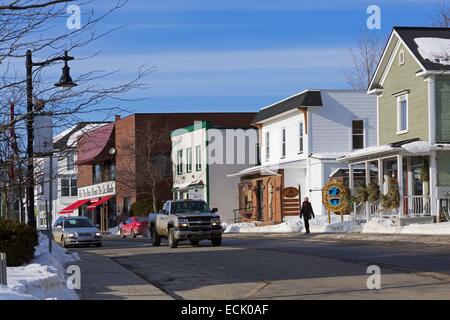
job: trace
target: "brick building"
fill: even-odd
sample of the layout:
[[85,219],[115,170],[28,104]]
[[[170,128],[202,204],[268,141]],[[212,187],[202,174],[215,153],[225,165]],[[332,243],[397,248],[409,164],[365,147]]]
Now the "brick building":
[[78,167],[78,200],[74,207],[78,208],[80,215],[90,217],[94,223],[101,225],[102,230],[115,226],[129,216],[131,206],[134,202],[144,200],[155,201],[155,205],[160,208],[164,200],[172,199],[172,188],[171,133],[174,129],[191,125],[196,121],[208,121],[216,125],[249,127],[256,113],[154,113],[152,114],[134,114],[124,118],[116,117],[115,121],[83,136],[80,140],[78,146],[78,159],[76,163]]

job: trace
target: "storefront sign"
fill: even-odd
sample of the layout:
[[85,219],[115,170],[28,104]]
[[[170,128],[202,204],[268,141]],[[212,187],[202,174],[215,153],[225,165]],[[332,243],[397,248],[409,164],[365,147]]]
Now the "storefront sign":
[[323,199],[323,203],[328,210],[333,212],[338,213],[346,209],[347,205],[347,191],[344,185],[340,181],[334,180],[330,180],[324,187],[322,193]]
[[204,195],[203,188],[200,188],[196,189],[189,189],[188,193],[189,199],[198,200],[204,200]]
[[298,189],[294,187],[288,187],[283,190],[283,194],[284,198],[296,198],[299,194]]
[[78,199],[82,200],[87,199],[95,198],[112,195],[115,195],[115,181],[108,181],[110,182],[106,182],[89,186],[84,187],[80,187],[78,190]]

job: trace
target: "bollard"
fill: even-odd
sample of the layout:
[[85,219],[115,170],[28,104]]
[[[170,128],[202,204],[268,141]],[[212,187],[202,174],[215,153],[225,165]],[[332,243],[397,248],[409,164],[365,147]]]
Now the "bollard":
[[0,284],[7,286],[7,268],[6,253],[0,253]]

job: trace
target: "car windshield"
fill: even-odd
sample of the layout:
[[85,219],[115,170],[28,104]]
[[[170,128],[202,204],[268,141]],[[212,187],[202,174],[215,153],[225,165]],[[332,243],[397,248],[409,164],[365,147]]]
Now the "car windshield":
[[171,206],[171,212],[172,214],[177,213],[196,213],[209,212],[210,210],[207,204],[203,201],[187,201],[185,202],[173,202]]
[[93,225],[89,219],[65,219],[64,223],[64,227],[67,228],[93,227]]

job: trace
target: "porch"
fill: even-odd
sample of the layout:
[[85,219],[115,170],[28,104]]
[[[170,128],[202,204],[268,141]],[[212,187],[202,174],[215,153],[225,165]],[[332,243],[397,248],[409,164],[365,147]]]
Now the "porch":
[[[369,221],[374,218],[389,218],[401,225],[412,223],[429,223],[437,221],[441,207],[442,199],[438,199],[435,188],[437,179],[437,168],[435,152],[430,148],[428,143],[421,141],[408,141],[401,143],[377,147],[376,153],[369,150],[365,152],[359,151],[352,155],[345,157],[349,164],[349,186],[354,196],[358,188],[363,185],[379,189],[379,196],[377,200],[370,199],[363,203],[355,203],[354,208],[354,219]],[[365,171],[365,181],[361,184],[356,182],[354,172],[358,170]]]

